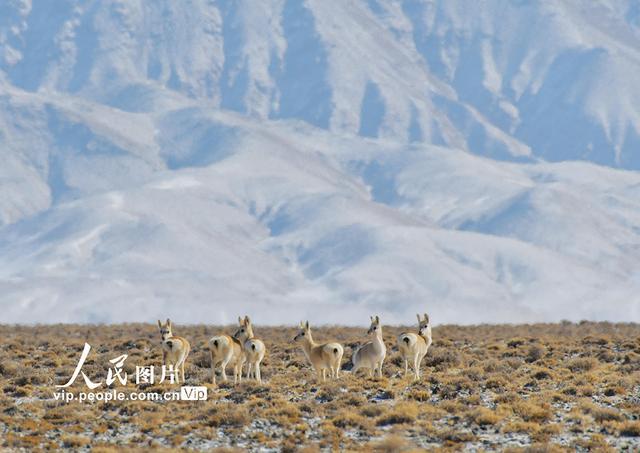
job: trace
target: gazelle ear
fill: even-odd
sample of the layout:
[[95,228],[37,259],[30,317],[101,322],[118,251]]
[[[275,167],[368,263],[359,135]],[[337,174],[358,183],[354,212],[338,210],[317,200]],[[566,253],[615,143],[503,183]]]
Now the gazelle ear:
[[424,319],[428,324],[429,322],[429,317],[426,312],[424,315]]
[[241,327],[243,325],[243,321],[242,317],[239,316],[238,318],[238,322]]
[[245,314],[245,320],[244,318],[245,324],[246,325],[250,323],[250,319],[247,314],[246,316]]
[[171,326],[171,322],[169,318],[167,318],[166,323],[169,328]]
[[300,321],[299,324],[299,328],[302,328],[300,329],[304,328],[304,326],[303,321]]
[[160,320],[157,321],[158,323],[159,328],[162,328],[162,324]]
[[372,316],[370,316],[370,321],[373,322],[374,321],[374,317]]
[[421,318],[419,314],[416,314],[418,322],[421,322]]
[[379,316],[377,315],[376,314],[375,320],[376,324],[379,324],[380,322]]
[[310,327],[309,325],[309,321],[307,320],[305,324],[305,329],[307,329],[307,331]]

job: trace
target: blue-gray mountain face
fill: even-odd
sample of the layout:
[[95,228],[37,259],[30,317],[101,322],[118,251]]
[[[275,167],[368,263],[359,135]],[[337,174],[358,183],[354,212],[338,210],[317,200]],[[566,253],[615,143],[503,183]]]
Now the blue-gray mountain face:
[[300,0],[254,1],[12,0],[0,6],[0,322],[141,321],[171,315],[178,322],[230,322],[247,311],[260,323],[294,322],[305,316],[321,322],[364,323],[373,312],[389,323],[410,322],[417,311],[430,313],[435,322],[463,323],[576,319],[640,320],[640,76],[640,8],[635,0],[554,1]]

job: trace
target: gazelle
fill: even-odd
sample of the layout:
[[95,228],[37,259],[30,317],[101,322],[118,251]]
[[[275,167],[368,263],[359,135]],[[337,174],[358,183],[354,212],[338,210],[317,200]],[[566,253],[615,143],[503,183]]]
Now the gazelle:
[[181,371],[182,381],[184,384],[185,380],[185,373],[184,368],[185,362],[190,351],[190,344],[186,339],[177,336],[173,336],[172,331],[172,325],[169,317],[164,324],[158,319],[158,324],[162,339],[163,365],[172,365],[175,373],[176,383],[180,383],[180,375],[179,371]]
[[242,345],[244,355],[248,364],[247,372],[246,375],[247,379],[251,377],[252,371],[255,378],[261,384],[261,377],[260,364],[264,357],[266,350],[264,343],[260,340],[254,337],[251,321],[247,315],[244,318],[238,317],[239,327],[234,336]]
[[242,368],[245,361],[245,357],[241,341],[229,335],[224,334],[212,337],[209,342],[211,360],[212,384],[216,385],[215,367],[220,363],[222,379],[227,381],[226,368],[230,363],[233,367],[234,375],[234,383],[241,381],[242,375]]
[[405,376],[408,374],[408,365],[410,361],[414,369],[416,380],[420,378],[420,366],[423,359],[426,355],[429,348],[432,342],[431,327],[428,315],[425,312],[423,320],[418,313],[417,317],[419,325],[418,334],[412,333],[403,333],[398,336],[397,341],[397,345],[404,360]]
[[304,325],[301,321],[299,326],[300,330],[294,338],[296,342],[302,342],[302,348],[307,358],[318,374],[318,379],[326,380],[326,370],[329,369],[332,378],[338,378],[342,358],[344,351],[343,346],[335,342],[320,344],[316,343],[312,337],[308,320]]
[[382,365],[386,355],[386,348],[383,340],[382,329],[379,317],[376,314],[375,318],[370,316],[371,324],[367,334],[374,338],[354,351],[352,359],[353,367],[351,372],[354,373],[361,368],[365,368],[369,370],[369,376],[373,377],[375,371],[379,377],[382,377]]

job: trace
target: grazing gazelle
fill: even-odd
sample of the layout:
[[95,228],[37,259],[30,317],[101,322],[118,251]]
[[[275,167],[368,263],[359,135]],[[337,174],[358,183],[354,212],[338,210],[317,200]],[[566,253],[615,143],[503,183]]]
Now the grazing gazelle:
[[352,359],[353,367],[351,372],[354,373],[361,368],[365,368],[369,370],[369,376],[373,377],[375,371],[379,377],[382,377],[382,365],[386,355],[386,348],[383,340],[382,329],[379,317],[376,314],[375,318],[371,316],[371,324],[367,333],[374,338],[354,351]]
[[428,350],[432,342],[431,327],[428,316],[425,312],[423,320],[418,313],[417,317],[419,325],[418,334],[412,333],[403,333],[398,336],[397,341],[397,345],[404,360],[405,376],[408,374],[408,363],[411,362],[413,366],[416,380],[420,378],[420,365]]
[[182,382],[185,383],[185,375],[184,366],[188,355],[190,351],[190,344],[186,339],[177,336],[173,336],[172,331],[172,325],[170,319],[167,318],[165,325],[158,319],[158,324],[162,339],[163,365],[172,365],[175,373],[176,383],[180,383],[180,375],[179,371],[181,371]]
[[247,315],[244,318],[238,317],[239,328],[234,335],[234,338],[238,339],[242,345],[244,355],[248,364],[246,376],[248,380],[251,376],[253,369],[253,374],[256,380],[261,383],[261,377],[260,364],[264,357],[266,350],[264,343],[260,340],[254,337],[251,321]]
[[230,363],[233,367],[234,373],[234,384],[242,379],[242,368],[245,361],[245,357],[241,341],[229,335],[223,334],[212,337],[209,341],[211,360],[212,384],[216,385],[215,366],[220,363],[222,379],[227,381],[226,368]]
[[344,351],[343,346],[335,342],[320,344],[313,341],[309,324],[307,320],[306,323],[300,323],[300,330],[294,338],[294,341],[302,341],[302,348],[307,358],[318,374],[318,379],[326,380],[326,369],[329,369],[332,378],[338,378],[342,358]]

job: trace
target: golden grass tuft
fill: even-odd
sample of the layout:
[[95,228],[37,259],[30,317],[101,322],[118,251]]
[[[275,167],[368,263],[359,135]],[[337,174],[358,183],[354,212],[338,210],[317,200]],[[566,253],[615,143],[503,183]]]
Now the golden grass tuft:
[[74,449],[82,447],[89,444],[91,440],[88,436],[70,435],[63,435],[61,439],[62,445],[66,448],[70,448]]
[[411,423],[415,421],[419,412],[419,408],[417,404],[410,402],[401,402],[394,405],[391,409],[384,413],[378,418],[377,423],[378,426],[394,425],[396,424]]
[[549,403],[538,401],[538,402],[526,400],[520,400],[515,402],[510,406],[514,413],[520,417],[523,421],[541,423],[548,421],[552,417],[553,413]]
[[627,421],[618,425],[618,435],[626,437],[640,437],[640,421]]
[[471,422],[481,426],[491,425],[495,425],[499,423],[504,418],[496,413],[496,411],[487,409],[488,408],[480,407],[469,413],[468,418]]

